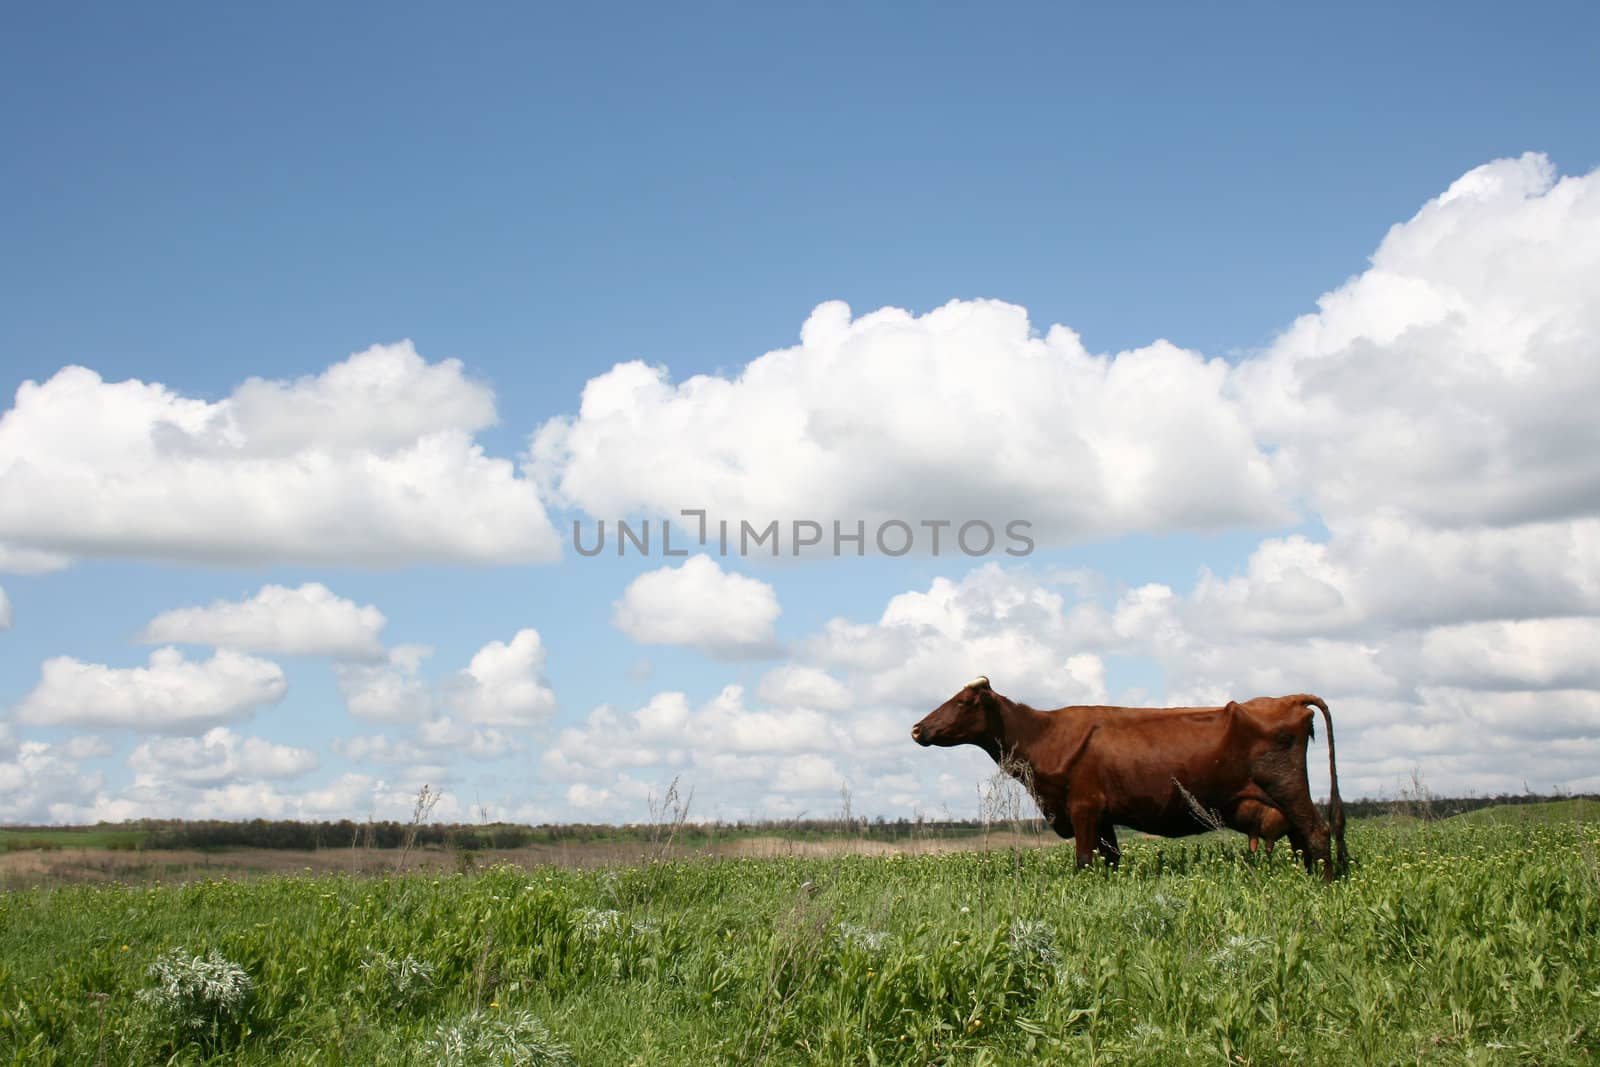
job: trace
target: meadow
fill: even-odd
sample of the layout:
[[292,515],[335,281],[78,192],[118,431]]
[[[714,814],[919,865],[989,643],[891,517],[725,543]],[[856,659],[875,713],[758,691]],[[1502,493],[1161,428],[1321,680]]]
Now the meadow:
[[1330,887],[1308,877],[1287,852],[1251,857],[1232,833],[1182,841],[1129,840],[1121,869],[1074,872],[1071,846],[917,855],[690,859],[585,869],[497,865],[471,873],[269,876],[249,880],[32,889],[0,894],[0,1063],[31,1064],[750,1064],[1569,1064],[1600,1059],[1600,825],[1590,804],[1424,822],[1375,818],[1351,824],[1352,873]]

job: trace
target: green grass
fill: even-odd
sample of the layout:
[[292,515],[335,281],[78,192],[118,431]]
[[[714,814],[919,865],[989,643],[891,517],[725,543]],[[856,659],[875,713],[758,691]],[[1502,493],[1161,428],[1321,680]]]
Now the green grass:
[[61,828],[15,828],[0,829],[0,851],[28,849],[79,848],[133,849],[139,847],[147,835],[147,831],[136,829],[104,829],[92,827],[65,827]]
[[[1352,826],[1354,872],[1330,888],[1308,877],[1281,848],[1272,859],[1245,857],[1242,838],[1128,843],[1122,870],[1074,873],[1071,848],[924,857],[699,861],[600,871],[495,869],[475,876],[285,879],[163,887],[32,890],[0,896],[0,1064],[196,1063],[297,1064],[577,1063],[586,1065],[1184,1063],[1403,1064],[1593,1063],[1600,1052],[1600,824],[1556,821],[1492,826],[1455,819],[1439,824]],[[212,1002],[200,977],[184,986],[178,948],[243,968],[250,994]],[[150,995],[153,966],[169,992]]]
[[1451,817],[1456,820],[1479,825],[1493,825],[1497,826],[1576,821],[1600,821],[1600,803],[1590,799],[1568,799],[1521,804],[1498,805]]

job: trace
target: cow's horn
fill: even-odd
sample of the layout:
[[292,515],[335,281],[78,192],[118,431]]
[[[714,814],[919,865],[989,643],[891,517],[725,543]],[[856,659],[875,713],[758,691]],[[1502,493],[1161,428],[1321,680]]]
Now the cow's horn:
[[986,676],[979,676],[966,684],[965,688],[971,689],[976,688],[988,688],[990,683]]

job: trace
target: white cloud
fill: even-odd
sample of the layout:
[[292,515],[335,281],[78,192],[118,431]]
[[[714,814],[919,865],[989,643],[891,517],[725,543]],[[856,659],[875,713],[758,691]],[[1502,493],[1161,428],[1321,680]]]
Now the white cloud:
[[134,749],[128,759],[128,765],[138,774],[147,778],[196,785],[218,785],[231,782],[294,777],[316,769],[318,761],[315,753],[307,749],[271,743],[259,738],[241,736],[224,727],[215,727],[199,738],[161,738],[145,741]]
[[602,807],[610,801],[612,796],[609,790],[592,787],[584,783],[577,783],[568,787],[566,794],[567,803],[572,807],[581,811]]
[[1475,690],[1509,690],[1600,689],[1600,660],[1595,653],[1600,647],[1600,618],[1531,619],[1445,626],[1426,631],[1421,641],[1419,675],[1430,683],[1471,687]]
[[13,618],[11,605],[3,588],[0,588],[0,630],[8,629],[12,626]]
[[800,643],[803,656],[849,673],[848,691],[864,705],[930,709],[973,676],[984,674],[1019,691],[1049,694],[1058,704],[1105,700],[1104,665],[1097,654],[1081,650],[1079,639],[1086,622],[1070,610],[1062,594],[992,562],[974,570],[958,581],[936,577],[926,592],[907,592],[891,599],[877,623],[857,623],[842,619],[831,620],[822,632]]
[[706,507],[712,518],[736,520],[988,520],[999,529],[1011,519],[1027,519],[1047,541],[1111,536],[1130,530],[1204,529],[1285,516],[1268,460],[1225,390],[1229,366],[1163,342],[1113,356],[1090,355],[1072,331],[1056,325],[1038,337],[1023,308],[991,300],[957,301],[921,316],[888,307],[856,319],[842,302],[820,304],[801,328],[801,345],[755,358],[736,377],[698,376],[673,386],[665,369],[627,362],[586,383],[578,415],[548,421],[533,437],[532,468],[550,490],[598,517],[642,513],[676,516],[683,507]]
[[[442,681],[437,690],[421,675],[421,665],[433,650],[419,646],[401,646],[391,651],[387,662],[379,664],[339,663],[334,666],[337,683],[350,714],[369,721],[418,724],[418,737],[426,744],[467,750],[490,759],[518,750],[519,744],[501,731],[482,727],[526,727],[546,720],[556,709],[555,695],[542,679],[546,655],[536,629],[519,630],[509,644],[494,640],[477,651],[467,667]],[[458,718],[431,718],[440,707],[449,708]]]
[[387,735],[377,734],[335,739],[331,747],[335,753],[355,762],[370,762],[386,764],[419,764],[427,758],[422,749],[410,740],[392,738]]
[[1600,277],[1600,172],[1558,180],[1549,159],[1532,153],[1479,166],[1386,235],[1366,271],[1319,301],[1319,312],[1302,317],[1260,357],[1243,362],[1232,385],[1262,440],[1279,446],[1274,458],[1281,475],[1301,488],[1323,513],[1349,517],[1389,510],[1439,526],[1510,525],[1600,513],[1600,422],[1593,417],[1592,397],[1600,394],[1600,360],[1595,359],[1600,307],[1592,297]]
[[1539,742],[1549,739],[1600,740],[1600,692],[1589,690],[1547,690],[1536,692],[1488,692],[1451,687],[1425,687],[1420,691],[1424,710],[1433,710],[1458,727],[1501,740],[1512,739]]
[[434,699],[429,683],[420,676],[421,663],[433,652],[429,647],[408,645],[396,647],[389,652],[387,661],[379,664],[339,663],[334,665],[336,684],[350,714],[361,719],[380,722],[415,722],[427,717],[433,709]]
[[676,692],[658,693],[643,707],[626,716],[606,704],[595,708],[580,727],[569,727],[561,730],[555,743],[549,746],[540,758],[546,772],[556,777],[570,777],[597,770],[682,764],[687,761],[692,740],[689,730],[693,714],[686,695]]
[[60,570],[69,566],[71,561],[68,557],[52,553],[20,548],[0,542],[0,573],[7,573],[27,575],[44,574]]
[[712,745],[725,752],[746,753],[800,753],[830,750],[837,738],[836,727],[827,716],[810,709],[759,710],[745,707],[742,687],[727,686],[699,712],[691,727],[697,748]]
[[430,747],[460,750],[480,760],[499,759],[521,750],[523,746],[518,740],[501,730],[490,728],[479,728],[445,717],[418,724],[417,732],[419,739]]
[[406,343],[369,348],[313,377],[289,383],[251,379],[218,403],[181,396],[167,387],[133,380],[110,384],[85,367],[66,367],[45,383],[23,382],[11,409],[0,417],[0,540],[36,564],[63,556],[127,557],[240,564],[299,562],[376,566],[423,562],[525,562],[556,558],[560,542],[531,483],[518,477],[510,460],[487,457],[472,436],[494,420],[492,391],[465,378],[457,360],[428,364]]
[[376,345],[331,366],[318,377],[303,377],[291,383],[250,378],[235,391],[225,417],[207,427],[213,436],[232,446],[263,454],[292,455],[306,446],[399,450],[428,433],[459,430],[476,432],[496,422],[493,390],[486,383],[470,381],[463,375],[461,361],[452,359],[429,365],[407,340],[391,345]]
[[187,733],[246,718],[259,707],[279,703],[288,688],[282,670],[276,664],[226,649],[219,650],[207,661],[190,661],[176,648],[161,648],[151,653],[148,667],[121,669],[60,656],[43,662],[40,681],[15,709],[15,721],[34,725],[124,728],[154,733]]
[[110,756],[114,750],[110,742],[102,736],[90,734],[80,734],[67,739],[59,747],[67,759],[76,761]]
[[621,600],[614,605],[613,624],[639,643],[687,645],[719,659],[771,655],[776,651],[773,626],[781,610],[772,585],[742,575],[726,572],[710,557],[702,554],[688,559],[678,567],[666,567],[640,575],[628,585]]
[[39,741],[22,741],[10,755],[0,748],[0,782],[0,823],[39,823],[75,821],[76,806],[86,797],[94,797],[103,787],[103,778],[99,773],[84,774],[67,754],[58,747]]
[[1330,539],[1319,543],[1300,536],[1263,541],[1251,556],[1246,573],[1223,578],[1207,575],[1194,595],[1196,609],[1217,625],[1242,632],[1292,634],[1332,633],[1377,625],[1421,625],[1567,614],[1600,613],[1600,519],[1549,521],[1502,528],[1440,529],[1390,513],[1361,518],[1329,520]]
[[[605,705],[595,708],[580,727],[565,728],[542,756],[543,770],[555,777],[583,776],[591,772],[649,768],[712,768],[719,757],[783,757],[832,751],[845,742],[848,732],[824,715],[811,709],[753,709],[746,706],[741,686],[727,686],[714,698],[695,710],[682,692],[658,693],[644,706],[627,715]],[[784,759],[768,762],[772,769]]]
[[469,723],[492,726],[529,726],[547,719],[556,709],[555,695],[542,681],[545,653],[538,631],[526,628],[517,632],[510,643],[492,641],[475,654],[467,667],[444,685],[444,702],[456,714]]
[[758,695],[764,703],[786,707],[809,707],[829,711],[837,711],[850,706],[852,697],[844,685],[826,671],[803,665],[787,664],[764,674],[758,685]]
[[278,585],[265,585],[253,598],[233,602],[217,600],[207,607],[180,608],[161,613],[145,627],[138,639],[145,643],[180,643],[216,645],[247,651],[287,655],[325,655],[340,659],[371,660],[385,656],[378,636],[387,620],[375,606],[358,607],[354,602],[337,596],[320,583],[307,583],[294,590]]
[[808,754],[783,761],[772,789],[780,793],[815,795],[837,793],[845,783],[844,777],[832,761],[824,756]]

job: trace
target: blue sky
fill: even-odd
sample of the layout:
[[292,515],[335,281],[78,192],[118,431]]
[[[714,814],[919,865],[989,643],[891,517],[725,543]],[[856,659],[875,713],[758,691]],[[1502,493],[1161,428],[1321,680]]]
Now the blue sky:
[[[995,686],[1027,701],[1219,698],[1280,680],[1259,657],[1301,666],[1282,681],[1353,706],[1352,774],[1368,793],[1390,788],[1415,764],[1443,787],[1498,789],[1531,772],[1531,742],[1513,729],[1481,752],[1443,743],[1453,727],[1505,724],[1549,706],[1548,732],[1579,767],[1600,730],[1593,678],[1564,659],[1600,606],[1540,589],[1588,588],[1581,573],[1528,574],[1529,557],[1592,560],[1589,433],[1540,392],[1482,391],[1473,367],[1587,367],[1595,322],[1563,283],[1593,279],[1593,195],[1567,195],[1597,167],[1590,6],[1304,10],[1015,6],[563,11],[484,6],[464,15],[411,6],[21,10],[0,42],[0,234],[0,387],[47,381],[70,364],[224,406],[246,379],[311,380],[368,347],[411,341],[417,368],[460,360],[451,398],[491,389],[495,421],[438,417],[516,473],[507,493],[542,507],[565,540],[572,523],[711,503],[846,518],[991,506],[1041,523],[1042,551],[977,579],[965,558],[762,563],[722,558],[709,586],[684,585],[654,608],[738,594],[732,574],[763,584],[743,648],[710,653],[700,616],[617,626],[612,605],[664,559],[530,561],[513,545],[465,565],[444,537],[377,568],[395,527],[373,520],[342,559],[314,560],[307,529],[241,555],[201,489],[161,465],[126,472],[82,455],[43,466],[60,499],[18,472],[105,428],[52,407],[0,434],[0,544],[72,560],[65,568],[0,575],[11,620],[0,649],[0,818],[36,820],[192,812],[365,815],[434,775],[465,811],[479,801],[510,817],[631,819],[645,814],[639,789],[697,777],[710,813],[817,811],[847,782],[869,812],[969,808],[982,757],[897,748],[861,724],[913,719],[968,676],[901,678],[892,657],[859,663],[826,628],[835,618],[888,631],[909,664],[990,648],[1016,681]],[[283,695],[173,726],[169,694],[131,705],[113,727],[43,679],[52,656],[126,671],[156,648],[132,640],[159,613],[310,584],[383,614],[382,646],[427,645],[428,720],[471,721],[449,686],[481,648],[537,630],[539,697],[483,712],[476,753],[350,713],[334,655],[243,650],[283,671]],[[810,371],[768,394],[739,393],[742,411],[787,395],[812,429],[883,417],[834,463],[794,469],[774,443],[752,438],[733,475],[631,477],[618,456],[662,455],[663,472],[693,472],[727,417],[687,396],[633,413],[671,439],[579,418],[584,386],[630,360],[730,381],[762,354],[801,345],[801,325],[829,300],[850,305],[855,339],[828,355],[861,404],[838,403]],[[972,446],[937,459],[918,420],[953,419],[932,378],[980,389],[1057,323],[1106,360],[1166,340],[1190,355],[1108,392],[1034,390],[1011,439],[1041,441],[1021,465],[1001,462],[993,403],[943,436]],[[1061,430],[1109,411],[1125,425],[1163,411],[1195,419],[1193,435],[1134,458],[1114,427],[1083,432],[1104,484],[1050,474]],[[110,505],[92,549],[72,541],[94,475],[151,479],[144,501],[203,532],[165,542]],[[632,770],[583,761],[600,704],[625,716],[674,691],[704,718],[638,735]],[[1471,603],[1453,601],[1448,569],[1389,603],[1378,593],[1420,570],[1371,547],[1449,541],[1427,557],[1505,576]],[[825,738],[724,752],[752,777],[680,751],[744,723],[773,735],[823,724]],[[818,672],[853,694],[847,707],[811,688],[776,705],[757,698],[763,680],[788,666]],[[951,341],[930,313],[984,299],[1027,310],[1021,335],[992,315]],[[1496,304],[1473,287],[1519,255],[1558,265],[1555,284],[1496,285]],[[519,466],[536,431],[563,416],[579,424],[540,479]],[[1277,598],[1315,581],[1348,610],[1285,625]],[[333,748],[352,736],[412,740],[417,750],[382,764]],[[461,480],[445,472],[410,505],[422,516],[512,499],[429,496]],[[1156,585],[1172,594],[1167,623],[1141,631],[1128,597]],[[1343,416],[1352,447],[1285,422],[1287,396],[1313,421]],[[1517,649],[1523,659],[1473,674],[1473,641]],[[1066,597],[1040,626],[1005,605]],[[1541,787],[1584,782],[1563,763],[1534,770]],[[1312,313],[1327,319],[1315,344],[1283,332]],[[898,594],[920,595],[909,622],[882,621]],[[1215,398],[1162,406],[1157,392],[1202,396],[1214,358]],[[729,683],[747,690],[737,710],[704,710]],[[911,325],[860,326],[883,307],[909,311]],[[283,488],[238,522],[272,525]],[[337,415],[299,446],[313,452],[337,435]],[[1317,300],[1355,278],[1350,308]],[[1469,172],[1468,195],[1425,209]],[[219,642],[192,641],[183,653],[204,661]],[[1060,502],[1081,496],[1103,527]],[[1506,322],[1560,326],[1525,337]]]

